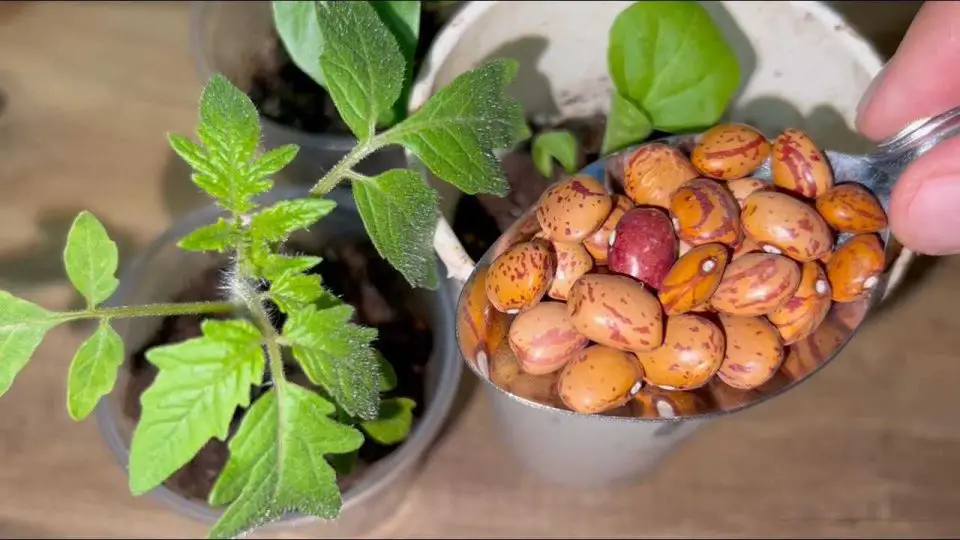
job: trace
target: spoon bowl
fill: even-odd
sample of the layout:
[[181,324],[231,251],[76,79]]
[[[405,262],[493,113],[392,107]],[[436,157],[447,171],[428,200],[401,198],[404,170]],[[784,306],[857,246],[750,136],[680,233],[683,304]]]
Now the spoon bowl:
[[[811,335],[789,346],[782,364],[773,377],[760,387],[750,390],[739,390],[723,384],[715,377],[705,386],[693,391],[652,392],[648,396],[651,403],[640,411],[616,411],[602,415],[605,421],[624,423],[641,423],[704,419],[738,411],[770,399],[801,383],[836,357],[857,331],[870,311],[880,303],[887,288],[892,268],[891,263],[901,248],[887,227],[878,234],[885,245],[886,266],[869,295],[855,301],[844,303],[834,302],[823,322]],[[495,313],[479,322],[476,316],[478,304],[486,301],[483,291],[486,270],[494,259],[512,245],[532,239],[541,230],[533,207],[527,211],[497,240],[480,260],[462,290],[458,305],[457,340],[466,363],[485,382],[512,399],[534,408],[547,409],[563,415],[581,415],[561,408],[546,396],[548,389],[540,389],[543,400],[514,394],[495,383],[498,373],[515,363],[504,336],[512,316]],[[960,107],[935,117],[918,120],[893,137],[881,143],[870,154],[856,155],[830,151],[825,152],[837,182],[855,181],[869,189],[887,211],[893,187],[907,166],[937,144],[960,132]],[[644,144],[658,143],[674,147],[689,155],[702,134],[694,133],[661,138],[630,147],[590,164],[579,172],[601,180],[611,193],[622,192],[623,159]],[[769,159],[750,176],[768,182],[772,182]],[[837,239],[838,246],[852,235],[842,233]]]

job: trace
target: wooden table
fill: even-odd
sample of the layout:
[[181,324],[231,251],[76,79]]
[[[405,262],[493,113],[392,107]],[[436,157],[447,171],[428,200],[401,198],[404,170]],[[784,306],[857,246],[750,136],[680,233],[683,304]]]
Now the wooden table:
[[[518,468],[496,438],[486,402],[476,393],[436,448],[399,515],[380,533],[402,537],[636,536],[955,536],[960,533],[960,425],[956,417],[956,388],[960,381],[960,333],[953,307],[960,304],[960,258],[921,261],[905,290],[865,328],[841,359],[804,386],[772,402],[712,424],[682,448],[643,485],[595,493],[565,491],[543,484]],[[164,131],[190,131],[194,125],[199,86],[187,48],[187,7],[179,3],[0,3],[0,88],[4,104],[0,123],[0,286],[55,309],[73,302],[58,260],[65,232],[76,212],[87,207],[100,217],[121,245],[121,257],[131,255],[187,210],[203,201],[167,148]],[[65,371],[81,336],[66,327],[53,331],[0,405],[0,537],[193,537],[204,534],[204,527],[176,515],[154,500],[131,496],[93,421],[74,424],[65,411]]]

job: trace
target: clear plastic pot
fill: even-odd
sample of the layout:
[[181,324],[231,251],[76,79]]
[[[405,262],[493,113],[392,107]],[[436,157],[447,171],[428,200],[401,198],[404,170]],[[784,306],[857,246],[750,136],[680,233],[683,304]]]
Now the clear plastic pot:
[[[357,536],[378,527],[396,512],[405,499],[418,464],[448,417],[462,371],[461,361],[456,351],[453,316],[454,301],[451,284],[444,280],[437,291],[416,290],[433,334],[433,348],[426,375],[424,413],[406,441],[388,456],[370,465],[355,484],[343,493],[342,515],[334,522],[324,522],[308,517],[293,515],[267,526],[267,530],[307,525],[310,534],[328,536]],[[214,222],[222,213],[211,205],[192,214],[175,224],[132,261],[122,274],[120,288],[107,304],[113,306],[168,302],[201,273],[222,263],[222,258],[215,255],[181,251],[175,246],[178,239],[199,226]],[[122,468],[127,469],[130,441],[136,423],[122,411],[130,374],[125,364],[121,369],[114,391],[102,400],[95,413],[103,436]],[[307,232],[293,239],[300,246],[319,246],[333,237],[340,239],[364,236],[365,232],[348,191],[335,191],[328,196],[338,203],[337,209]],[[198,501],[188,499],[162,485],[150,493],[180,513],[211,525],[223,512]],[[127,355],[142,347],[155,333],[161,322],[160,318],[118,319],[113,326],[123,338]],[[265,203],[306,195],[304,188],[288,189],[271,192],[263,199]]]
[[[192,1],[190,28],[190,45],[199,75],[204,82],[215,73],[221,73],[241,89],[248,89],[253,75],[262,67],[265,46],[275,36],[270,2]],[[262,116],[263,146],[268,150],[284,144],[296,144],[301,148],[298,156],[282,173],[287,180],[299,184],[313,184],[355,146],[357,141],[352,136],[320,133],[309,133],[287,127]],[[398,147],[387,147],[368,157],[355,168],[365,175],[375,175],[392,168],[403,167],[405,163],[403,151]]]

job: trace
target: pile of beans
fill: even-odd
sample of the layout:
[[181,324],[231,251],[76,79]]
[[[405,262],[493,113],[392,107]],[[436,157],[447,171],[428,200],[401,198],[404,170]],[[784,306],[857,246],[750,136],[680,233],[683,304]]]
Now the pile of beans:
[[[864,186],[853,182],[836,183],[825,155],[803,131],[787,129],[771,142],[751,126],[727,123],[705,131],[689,156],[672,147],[656,143],[641,146],[623,159],[623,194],[611,194],[592,176],[576,175],[551,186],[537,203],[537,234],[507,248],[479,273],[465,294],[461,315],[468,331],[458,331],[465,355],[483,340],[485,348],[472,351],[484,357],[491,381],[518,396],[585,414],[616,414],[644,388],[647,398],[674,393],[678,399],[695,399],[689,391],[719,382],[742,392],[760,387],[778,371],[790,346],[814,333],[834,303],[854,302],[868,295],[884,269],[884,247],[878,233],[888,226],[882,205]],[[769,160],[772,183],[749,176]]]

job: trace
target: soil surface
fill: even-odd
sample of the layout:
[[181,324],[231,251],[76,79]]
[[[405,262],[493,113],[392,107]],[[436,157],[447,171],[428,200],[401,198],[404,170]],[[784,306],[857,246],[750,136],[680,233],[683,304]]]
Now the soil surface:
[[[377,328],[378,336],[375,346],[397,371],[398,388],[384,396],[400,396],[412,398],[419,405],[413,410],[415,426],[425,409],[425,393],[424,386],[427,363],[433,347],[433,336],[426,320],[412,310],[412,291],[400,274],[381,258],[369,241],[331,246],[319,254],[325,260],[313,270],[320,274],[327,288],[356,309],[355,323]],[[200,326],[203,316],[177,316],[165,318],[155,337],[132,356],[129,365],[131,375],[123,402],[125,414],[136,421],[140,416],[140,396],[155,378],[157,371],[146,359],[144,354],[150,347],[178,342],[201,335]],[[228,457],[227,445],[214,439],[204,446],[197,456],[172,476],[164,485],[187,498],[205,500]],[[360,480],[364,470],[373,463],[387,456],[400,445],[384,446],[368,439],[359,451],[357,461],[351,473],[337,478],[342,490]],[[221,269],[215,268],[196,279],[176,300],[182,302],[218,300]],[[289,379],[308,387],[313,386],[296,364],[287,364],[284,369]],[[244,412],[238,409],[233,425],[235,430]],[[252,392],[253,400],[265,389],[256,387]],[[276,320],[277,328],[283,320]]]
[[[531,152],[532,136],[524,145],[505,155],[501,162],[510,187],[509,196],[502,198],[489,195],[462,196],[458,202],[452,227],[471,258],[478,260],[507,228],[527,210],[534,205],[548,186],[566,174],[559,165],[555,165],[553,177],[547,178],[539,173],[533,163]],[[580,144],[578,167],[583,167],[599,158],[605,124],[604,115],[587,118],[569,120],[556,125],[538,125],[528,119],[533,134],[551,130],[569,130],[575,135]]]
[[[281,125],[308,133],[325,133],[339,135],[350,135],[350,131],[338,114],[328,93],[292,62],[278,36],[274,35],[265,44],[260,56],[260,69],[253,77],[248,95],[262,115]],[[451,8],[442,5],[446,2],[426,1],[422,7],[418,44],[414,55],[413,74],[418,73],[431,44],[451,14]]]

